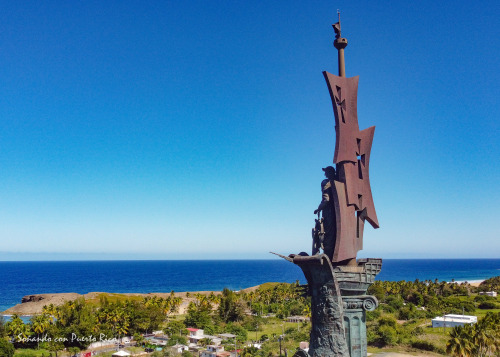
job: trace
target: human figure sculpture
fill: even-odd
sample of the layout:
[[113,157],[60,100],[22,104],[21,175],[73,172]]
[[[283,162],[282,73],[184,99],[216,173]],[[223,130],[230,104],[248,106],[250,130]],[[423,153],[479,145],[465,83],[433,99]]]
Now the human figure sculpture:
[[[326,178],[321,182],[322,200],[318,207],[313,213],[319,215],[321,211],[321,220],[316,220],[316,226],[315,230],[325,254],[331,259],[332,259],[335,247],[336,233],[336,221],[333,190],[335,189],[334,182],[337,175],[334,167],[330,166],[322,169]],[[313,255],[319,253],[319,248],[317,251],[313,251]]]

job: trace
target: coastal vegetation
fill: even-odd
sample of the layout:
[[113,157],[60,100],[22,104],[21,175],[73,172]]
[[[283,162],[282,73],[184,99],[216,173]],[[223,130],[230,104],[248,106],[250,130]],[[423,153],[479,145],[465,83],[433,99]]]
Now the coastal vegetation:
[[[481,356],[498,355],[500,339],[498,332],[492,332],[499,327],[492,328],[500,317],[500,309],[497,297],[478,295],[479,292],[490,291],[498,291],[499,286],[495,284],[500,278],[496,277],[482,282],[478,287],[474,287],[467,283],[451,283],[427,280],[410,282],[406,281],[391,282],[387,281],[377,281],[369,288],[368,293],[376,296],[380,304],[377,310],[367,313],[367,336],[369,345],[376,347],[398,346],[429,351],[444,355],[459,356]],[[479,321],[476,325],[452,328],[432,328],[430,319],[446,314],[465,314],[479,316]],[[478,352],[471,347],[479,341],[483,341],[488,347],[487,354],[481,354],[485,348]],[[454,348],[457,344],[468,348],[462,349]],[[492,286],[498,290],[491,290]]]
[[[15,314],[7,324],[0,320],[0,355],[10,357],[16,347],[16,356],[29,356],[31,352],[42,351],[57,356],[65,349],[64,355],[86,349],[91,343],[99,340],[132,336],[138,344],[147,347],[147,342],[142,335],[161,330],[169,337],[168,346],[187,343],[187,328],[202,328],[206,335],[233,334],[236,338],[222,341],[226,350],[238,349],[241,356],[278,356],[280,350],[293,354],[301,341],[309,341],[310,322],[286,323],[286,317],[301,315],[308,318],[311,312],[310,299],[306,295],[306,289],[297,282],[293,284],[279,283],[267,283],[256,288],[238,292],[225,289],[220,293],[203,294],[199,293],[186,294],[187,302],[172,292],[168,297],[149,296],[143,297],[112,295],[102,295],[92,300],[79,299],[66,302],[60,306],[46,305],[41,314],[33,316],[28,324]],[[391,348],[402,350],[424,350],[438,355],[461,356],[500,356],[500,350],[500,304],[497,297],[478,294],[485,291],[498,291],[500,278],[496,277],[483,282],[478,288],[466,283],[450,283],[435,281],[376,281],[367,292],[376,296],[380,304],[377,310],[367,313],[367,338],[371,352]],[[478,324],[452,328],[432,328],[430,322],[432,318],[446,314],[464,314],[479,316]],[[200,340],[199,345],[211,344],[210,338]],[[177,313],[183,303],[187,306],[183,314]],[[172,353],[167,350],[154,354],[164,356]],[[252,342],[259,342],[259,349]]]

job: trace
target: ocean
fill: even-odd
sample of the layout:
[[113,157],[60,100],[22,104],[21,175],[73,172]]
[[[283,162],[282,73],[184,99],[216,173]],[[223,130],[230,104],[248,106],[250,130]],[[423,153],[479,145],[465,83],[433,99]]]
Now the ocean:
[[[284,260],[273,260],[206,260],[202,261],[188,260],[152,261],[80,261],[20,262],[0,262],[0,312],[21,302],[23,296],[31,294],[73,292],[83,294],[93,291],[119,293],[148,293],[153,292],[222,290],[225,286],[235,291],[268,282],[305,282],[302,272],[297,266]],[[441,281],[477,281],[500,275],[500,259],[384,259],[381,273],[377,276],[377,280],[397,281],[402,280],[432,280],[437,279]]]

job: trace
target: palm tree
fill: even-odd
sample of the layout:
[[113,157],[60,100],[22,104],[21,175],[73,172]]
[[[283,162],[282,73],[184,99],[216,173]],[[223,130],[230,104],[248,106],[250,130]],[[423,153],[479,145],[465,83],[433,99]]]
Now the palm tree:
[[116,324],[116,331],[119,335],[121,337],[122,335],[126,335],[129,330],[129,325],[130,327],[129,320],[129,316],[124,313],[122,312],[124,311],[120,311],[119,315],[119,319]]
[[171,307],[171,313],[175,313],[179,311],[179,308],[182,303],[183,299],[180,297],[173,297]]
[[36,315],[32,317],[31,322],[31,327],[33,331],[37,334],[37,348],[39,348],[39,342],[38,340],[40,335],[48,329],[50,325],[50,319],[49,315],[45,314],[40,314],[42,315]]
[[220,303],[221,297],[219,295],[215,295],[212,291],[208,297],[208,299],[212,304],[216,305]]
[[42,314],[47,315],[49,318],[51,323],[53,323],[57,314],[57,309],[55,305],[51,303],[51,304],[43,306],[42,310]]
[[6,328],[7,332],[8,335],[18,339],[18,342],[20,342],[19,340],[27,338],[30,334],[29,326],[25,325],[21,318],[16,314],[13,314],[10,321],[6,324]]
[[473,347],[471,338],[472,336],[472,329],[470,325],[466,325],[462,327],[460,326],[453,327],[450,333],[450,339],[447,343],[446,352],[454,356],[461,357],[470,357]]
[[483,356],[490,356],[497,352],[500,344],[500,333],[498,328],[500,321],[500,314],[494,314],[488,313],[484,318],[474,325],[473,330],[474,334],[473,339],[474,344],[476,347],[476,355],[480,357]]

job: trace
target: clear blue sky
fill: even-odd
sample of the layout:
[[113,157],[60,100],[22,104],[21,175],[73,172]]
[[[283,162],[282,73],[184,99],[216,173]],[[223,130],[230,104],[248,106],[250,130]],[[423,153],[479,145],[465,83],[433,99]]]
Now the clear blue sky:
[[346,51],[346,76],[359,75],[358,112],[360,129],[376,125],[370,168],[372,189],[381,229],[366,227],[364,257],[403,258],[500,258],[499,217],[500,210],[499,69],[500,42],[498,21],[499,1],[188,1],[15,1],[3,3],[0,19],[0,259],[90,259],[95,258],[178,259],[269,258],[268,250],[288,254],[310,249],[313,212],[320,200],[321,167],[332,163],[335,133],[333,112],[322,70],[337,73],[337,54],[332,45],[337,8],[341,9],[343,35],[350,41]]

